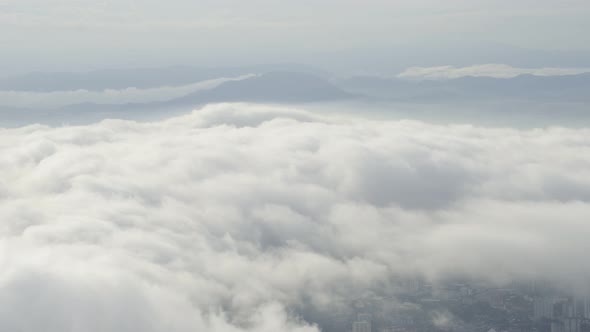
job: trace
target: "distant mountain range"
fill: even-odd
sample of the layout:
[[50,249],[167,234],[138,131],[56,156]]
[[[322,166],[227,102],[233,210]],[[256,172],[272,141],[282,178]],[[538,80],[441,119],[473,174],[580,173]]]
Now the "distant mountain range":
[[285,102],[289,103],[306,102],[347,99],[354,97],[353,94],[347,92],[326,80],[310,74],[291,72],[273,72],[244,80],[238,81],[227,82],[214,89],[201,91],[171,101],[168,103],[184,105],[218,102],[248,101],[257,102]]
[[[193,107],[210,103],[225,102],[249,102],[272,103],[302,103],[340,100],[354,98],[354,94],[345,91],[326,80],[311,74],[295,72],[272,72],[241,80],[226,82],[212,89],[199,91],[177,98],[162,102],[140,103],[119,105],[83,104],[84,107],[107,109],[111,108],[120,109],[126,108],[131,109],[151,109],[156,108],[161,109],[183,107]],[[64,109],[78,109],[82,104],[68,106]]]
[[[590,74],[545,77],[528,75],[509,78],[469,77],[436,81],[417,81],[369,76],[360,76],[342,79],[330,78],[326,73],[317,73],[307,67],[298,71],[269,71],[244,79],[225,82],[212,88],[193,92],[177,98],[158,102],[117,104],[78,103],[51,110],[28,109],[0,106],[0,126],[35,122],[50,123],[83,123],[109,118],[123,118],[140,119],[182,113],[209,103],[228,102],[245,102],[287,104],[298,104],[328,102],[350,102],[422,104],[436,104],[440,110],[460,103],[469,104],[471,109],[490,113],[490,104],[502,105],[501,108],[520,109],[524,112],[522,105],[527,104],[528,112],[537,109],[553,117],[558,116],[559,112],[566,112],[570,104],[575,110],[575,116],[590,116],[590,110],[584,111],[590,104]],[[74,88],[77,79],[82,86],[97,89],[108,86],[112,89],[116,76],[127,77],[118,81],[116,87],[121,88],[140,82],[145,86],[155,86],[164,82],[168,84],[193,83],[200,79],[251,73],[254,68],[220,69],[204,71],[175,67],[171,69],[135,72],[134,76],[128,72],[90,73],[86,78],[83,74],[68,75],[56,74],[53,78],[37,82],[27,81],[27,88],[34,87],[40,91],[67,87]],[[62,82],[55,81],[60,77],[70,77]],[[47,82],[58,82],[50,88]],[[24,78],[17,84],[25,84]],[[103,80],[95,78],[109,76]]]
[[533,99],[542,101],[590,102],[590,73],[574,75],[554,76],[544,76],[522,75],[512,78],[468,77],[445,80],[427,80],[415,81],[392,78],[388,79],[368,76],[354,77],[340,81],[340,87],[350,92],[364,94],[370,97],[401,101],[418,101],[422,102],[435,101],[463,100],[467,101],[497,99]]
[[359,97],[343,90],[327,80],[308,73],[279,71],[268,73],[237,81],[230,81],[208,90],[202,90],[177,98],[165,101],[145,103],[111,104],[104,104],[86,103],[69,105],[58,109],[42,111],[10,108],[5,111],[0,108],[6,121],[7,117],[27,119],[37,118],[39,122],[54,123],[82,123],[111,117],[116,118],[143,118],[164,112],[185,112],[209,103],[228,102],[285,103],[291,104],[348,100]]

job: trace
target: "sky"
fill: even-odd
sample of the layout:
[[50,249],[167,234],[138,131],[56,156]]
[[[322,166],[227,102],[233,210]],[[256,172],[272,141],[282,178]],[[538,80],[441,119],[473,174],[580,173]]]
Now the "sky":
[[[461,0],[439,1],[378,0],[358,1],[349,0],[287,1],[260,0],[244,1],[233,0],[199,1],[177,0],[164,2],[148,0],[143,1],[121,0],[114,1],[64,0],[0,0],[0,43],[2,50],[0,69],[5,75],[30,71],[83,70],[111,67],[152,66],[183,64],[213,66],[217,65],[289,62],[300,62],[327,66],[334,62],[346,67],[353,64],[359,68],[372,57],[380,59],[383,66],[390,54],[421,55],[424,62],[413,65],[473,65],[478,60],[459,56],[473,48],[506,48],[509,53],[524,49],[570,54],[590,51],[590,2],[582,0],[549,1]],[[437,55],[444,60],[466,63],[435,63]],[[559,65],[559,55],[553,54],[553,64]],[[395,58],[391,62],[404,60]]]

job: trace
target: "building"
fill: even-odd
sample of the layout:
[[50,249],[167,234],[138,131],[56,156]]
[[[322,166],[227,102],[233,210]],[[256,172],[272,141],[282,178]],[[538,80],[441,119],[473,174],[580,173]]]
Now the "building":
[[559,301],[558,299],[551,297],[539,297],[534,300],[534,320],[549,319],[553,319],[555,316],[555,306]]
[[366,321],[356,321],[355,323],[354,321],[352,328],[352,332],[371,332],[371,323]]
[[371,314],[361,313],[357,315],[357,319],[353,324],[352,332],[371,332],[372,327],[371,324]]

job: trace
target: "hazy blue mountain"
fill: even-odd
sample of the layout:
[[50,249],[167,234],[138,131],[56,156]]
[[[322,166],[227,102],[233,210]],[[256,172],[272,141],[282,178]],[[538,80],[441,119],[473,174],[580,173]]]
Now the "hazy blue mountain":
[[214,102],[237,101],[268,102],[285,102],[289,103],[298,102],[305,102],[328,101],[351,98],[354,97],[351,93],[344,91],[328,81],[317,76],[304,73],[288,72],[273,72],[239,81],[233,81],[224,83],[216,88],[209,90],[199,91],[171,101],[168,103],[187,105]]
[[58,109],[45,111],[17,110],[6,112],[1,108],[2,116],[0,126],[27,123],[32,119],[36,122],[55,124],[66,123],[72,124],[93,122],[108,118],[148,119],[168,115],[178,114],[209,103],[224,102],[294,103],[304,103],[347,100],[358,97],[339,88],[327,80],[312,74],[297,72],[282,72],[272,72],[238,81],[229,81],[209,90],[201,90],[176,99],[160,102],[120,104],[121,105],[86,103],[69,105]]
[[385,78],[365,76],[346,79],[339,82],[339,87],[353,92],[362,93],[373,97],[396,100],[413,101],[462,100],[469,101],[483,99],[534,99],[538,101],[562,101],[575,102],[590,101],[590,74],[585,74],[541,77],[543,76],[523,75],[512,78],[467,77],[445,80],[431,80],[415,81],[392,78]]
[[208,90],[201,90],[182,97],[173,99],[168,101],[139,104],[111,105],[89,104],[68,106],[64,109],[75,109],[83,106],[88,109],[95,109],[103,107],[121,109],[135,108],[139,109],[195,106],[215,102],[267,102],[288,103],[330,101],[353,98],[354,95],[343,90],[326,80],[312,74],[292,72],[272,72],[238,81],[230,81]]
[[142,120],[179,114],[209,103],[225,102],[288,103],[292,104],[322,102],[334,102],[342,106],[345,101],[364,105],[356,107],[368,112],[377,109],[384,114],[390,113],[405,117],[421,117],[427,119],[448,117],[458,119],[489,119],[489,123],[501,123],[507,119],[521,124],[542,125],[549,120],[556,121],[560,119],[566,124],[587,123],[588,113],[587,103],[590,99],[590,74],[546,77],[524,75],[508,79],[501,79],[485,77],[469,77],[440,81],[416,81],[366,76],[333,81],[305,72],[276,71],[238,81],[230,81],[208,90],[200,90],[182,97],[160,102],[120,104],[97,104],[93,103],[75,104],[54,110],[38,111],[0,107],[1,116],[0,127],[37,122],[55,124],[68,123],[72,124],[93,122],[108,118],[124,118]]

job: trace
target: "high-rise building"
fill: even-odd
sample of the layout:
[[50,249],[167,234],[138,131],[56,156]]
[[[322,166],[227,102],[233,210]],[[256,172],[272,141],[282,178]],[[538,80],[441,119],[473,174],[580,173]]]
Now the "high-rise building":
[[[588,306],[586,298],[575,298],[565,298],[555,302],[553,312],[553,316],[544,318],[552,318],[551,327],[551,332],[581,332],[583,323],[586,318]],[[537,314],[536,310],[535,310],[535,314]]]
[[355,323],[354,321],[352,328],[352,332],[371,332],[371,323],[366,321],[356,321]]
[[575,312],[575,316],[578,317],[586,319],[590,319],[590,296],[584,295],[586,296],[579,296],[575,298],[574,299]]
[[578,318],[560,318],[562,319],[554,320],[551,324],[551,332],[580,332],[581,330],[582,319]]
[[357,319],[353,324],[352,332],[371,332],[371,314],[363,313],[361,313],[357,315]]
[[551,319],[555,317],[555,310],[554,308],[555,304],[559,302],[557,299],[550,297],[539,297],[534,300],[534,320],[547,319]]

